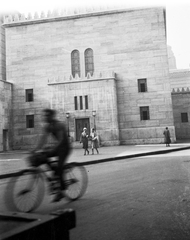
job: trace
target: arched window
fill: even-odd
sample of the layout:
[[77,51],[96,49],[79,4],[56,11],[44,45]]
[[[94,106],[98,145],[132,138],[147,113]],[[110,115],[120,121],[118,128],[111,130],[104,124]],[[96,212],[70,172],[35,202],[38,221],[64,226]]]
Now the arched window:
[[71,63],[72,71],[72,75],[75,79],[75,75],[78,74],[80,78],[80,54],[78,50],[73,50],[71,53]]
[[87,49],[86,49],[84,54],[85,60],[85,75],[86,77],[88,72],[89,74],[90,72],[91,76],[93,76],[94,70],[94,65],[93,54],[93,50],[89,48]]

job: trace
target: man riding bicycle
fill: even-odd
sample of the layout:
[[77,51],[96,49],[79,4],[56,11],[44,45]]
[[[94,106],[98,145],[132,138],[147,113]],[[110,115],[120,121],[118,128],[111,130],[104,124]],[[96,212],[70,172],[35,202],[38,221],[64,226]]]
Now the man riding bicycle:
[[59,178],[60,184],[60,186],[55,197],[53,201],[54,202],[60,201],[63,197],[63,193],[60,191],[65,189],[64,182],[64,176],[63,167],[70,152],[70,144],[66,129],[64,124],[58,121],[55,117],[56,113],[55,110],[49,109],[44,109],[43,111],[44,121],[46,125],[43,130],[43,134],[37,146],[34,150],[33,152],[35,152],[41,149],[46,144],[48,136],[52,134],[56,141],[56,143],[54,146],[51,150],[46,152],[46,157],[49,158],[57,156],[58,158],[58,163],[57,167],[55,171],[55,175]]

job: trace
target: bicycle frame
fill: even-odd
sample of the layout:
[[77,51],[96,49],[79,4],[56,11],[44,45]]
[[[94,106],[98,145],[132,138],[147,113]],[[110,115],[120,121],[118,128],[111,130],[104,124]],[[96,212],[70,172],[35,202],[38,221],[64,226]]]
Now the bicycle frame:
[[[33,211],[40,206],[43,200],[46,186],[45,187],[44,181],[51,182],[53,179],[53,184],[49,185],[50,189],[49,195],[57,193],[57,183],[60,179],[54,179],[49,176],[48,172],[53,172],[53,170],[50,166],[51,163],[47,165],[51,169],[45,169],[41,167],[44,163],[37,166],[31,166],[30,168],[24,169],[18,172],[12,177],[8,183],[7,190],[4,196],[8,208],[13,211],[19,211],[28,212]],[[68,201],[75,201],[83,196],[87,188],[88,180],[86,169],[82,166],[78,164],[73,162],[74,163],[69,163],[64,165],[63,171],[65,171],[65,176],[64,181],[66,189],[61,189],[61,190]],[[56,162],[57,161],[53,161],[52,164]]]

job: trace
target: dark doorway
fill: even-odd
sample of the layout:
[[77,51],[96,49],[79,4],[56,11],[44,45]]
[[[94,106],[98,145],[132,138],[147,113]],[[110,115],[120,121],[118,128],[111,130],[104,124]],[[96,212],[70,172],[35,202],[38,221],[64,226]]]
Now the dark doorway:
[[90,129],[89,118],[85,118],[81,119],[76,119],[76,141],[79,141],[80,139],[80,137],[84,127],[88,128],[87,129],[87,133],[89,134],[90,133]]
[[3,131],[3,151],[7,151],[8,149],[8,131],[9,130],[5,129]]

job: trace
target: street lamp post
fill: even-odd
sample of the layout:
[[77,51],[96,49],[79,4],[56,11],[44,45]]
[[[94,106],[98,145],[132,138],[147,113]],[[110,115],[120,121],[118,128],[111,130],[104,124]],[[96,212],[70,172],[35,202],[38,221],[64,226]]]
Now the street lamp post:
[[94,109],[92,112],[92,114],[94,118],[94,128],[96,132],[96,126],[95,122],[96,112]]
[[66,115],[67,119],[68,131],[68,137],[70,137],[69,128],[69,121],[70,113],[67,112]]

